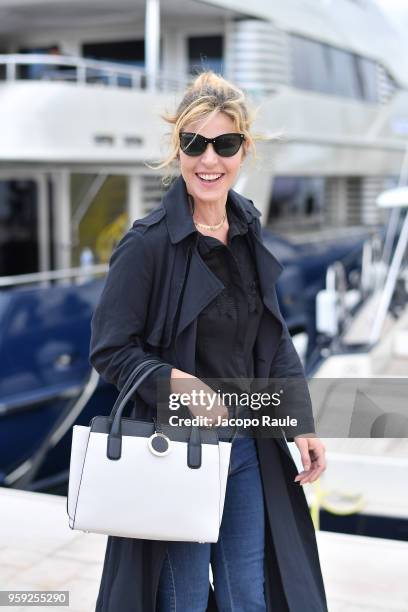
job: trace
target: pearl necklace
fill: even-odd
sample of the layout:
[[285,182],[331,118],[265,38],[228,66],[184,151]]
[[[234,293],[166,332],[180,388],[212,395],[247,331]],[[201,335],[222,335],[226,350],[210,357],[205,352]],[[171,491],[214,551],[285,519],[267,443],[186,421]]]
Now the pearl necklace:
[[227,215],[226,210],[225,212],[222,219],[218,224],[214,225],[208,225],[194,221],[194,224],[199,227],[212,231],[215,231],[221,228],[224,223],[225,220]]
[[[221,228],[225,221],[227,214],[226,207],[221,221],[218,224],[214,225],[209,225],[202,223],[194,221],[194,217],[192,213],[192,215],[194,224],[198,227],[204,228],[204,229],[212,231],[215,231]],[[193,209],[193,202],[191,196],[189,196],[189,200],[191,208]]]

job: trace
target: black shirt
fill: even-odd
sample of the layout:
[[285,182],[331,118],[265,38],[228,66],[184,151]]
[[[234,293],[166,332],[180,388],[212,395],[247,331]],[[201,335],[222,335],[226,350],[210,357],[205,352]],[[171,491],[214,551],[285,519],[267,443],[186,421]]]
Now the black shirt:
[[250,391],[254,370],[253,350],[263,310],[263,305],[256,268],[249,243],[247,222],[243,213],[228,199],[227,204],[227,214],[229,225],[227,246],[216,238],[199,233],[198,252],[206,264],[225,286],[221,293],[200,313],[197,323],[196,365],[196,375],[200,378],[222,378],[235,379],[222,384],[221,390]]

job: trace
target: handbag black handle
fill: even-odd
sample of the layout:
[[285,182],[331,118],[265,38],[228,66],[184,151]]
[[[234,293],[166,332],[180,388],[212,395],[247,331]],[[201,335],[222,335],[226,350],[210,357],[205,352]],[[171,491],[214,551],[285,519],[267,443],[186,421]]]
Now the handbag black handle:
[[[115,460],[119,459],[121,455],[122,438],[121,429],[121,420],[123,412],[129,400],[143,381],[155,370],[168,364],[155,360],[150,360],[148,365],[146,361],[139,365],[130,376],[129,381],[123,388],[112,409],[111,416],[113,418],[108,436],[107,445],[107,458]],[[139,372],[143,372],[141,376],[138,379]],[[124,392],[126,387],[128,392]]]
[[157,364],[166,365],[170,365],[156,359],[147,359],[138,365],[128,378],[125,384],[122,388],[115,402],[110,414],[111,418],[113,419],[118,409],[129,389],[131,384],[132,384],[143,369],[150,365]]
[[[122,441],[121,424],[122,415],[129,400],[133,395],[141,383],[152,373],[158,368],[171,364],[151,359],[153,360],[147,360],[138,366],[132,374],[119,395],[111,412],[112,421],[107,442],[107,457],[112,460],[118,460],[121,456]],[[201,437],[200,432],[197,426],[192,426],[188,445],[187,462],[189,467],[195,469],[201,467]],[[141,371],[141,376],[137,378]]]

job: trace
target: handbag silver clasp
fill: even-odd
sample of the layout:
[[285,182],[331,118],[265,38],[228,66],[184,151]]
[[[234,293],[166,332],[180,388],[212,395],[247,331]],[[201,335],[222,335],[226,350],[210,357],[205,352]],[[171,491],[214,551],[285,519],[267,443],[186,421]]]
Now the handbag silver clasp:
[[154,455],[159,456],[164,456],[168,455],[171,450],[171,440],[165,434],[158,432],[154,432],[148,440],[148,445],[149,449]]

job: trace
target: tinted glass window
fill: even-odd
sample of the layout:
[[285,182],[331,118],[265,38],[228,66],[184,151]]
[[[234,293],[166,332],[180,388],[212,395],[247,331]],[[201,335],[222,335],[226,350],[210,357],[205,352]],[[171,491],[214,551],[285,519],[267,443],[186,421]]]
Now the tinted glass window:
[[363,83],[364,99],[371,102],[378,102],[378,87],[377,64],[373,61],[362,57],[358,57],[357,67],[359,75]]
[[292,67],[292,82],[297,88],[373,102],[378,102],[378,93],[377,66],[376,62],[345,50],[317,41],[296,35],[291,35]]
[[103,42],[87,43],[82,46],[82,52],[84,57],[93,59],[119,62],[122,63],[127,63],[133,66],[137,66],[144,67],[145,59],[145,45],[144,40],[129,40],[127,41],[117,41]]
[[297,226],[299,228],[303,226],[320,225],[323,219],[325,186],[325,179],[320,177],[299,177],[275,177],[273,181],[272,189],[269,206],[268,223],[274,228],[278,224],[283,227]]
[[37,187],[35,182],[30,180],[0,180],[0,276],[14,275],[34,272],[38,271],[38,227],[37,204]]
[[328,53],[328,46],[299,36],[292,36],[292,59],[293,81],[296,86],[300,88],[330,93],[330,67]]
[[356,58],[349,52],[331,47],[330,50],[330,78],[332,85],[332,90],[335,94],[359,99],[363,99],[363,93],[361,80],[359,80],[357,70]]
[[223,36],[199,36],[197,37],[189,37],[187,40],[188,49],[189,71],[192,74],[196,74],[205,69],[210,69],[221,74],[223,73]]

